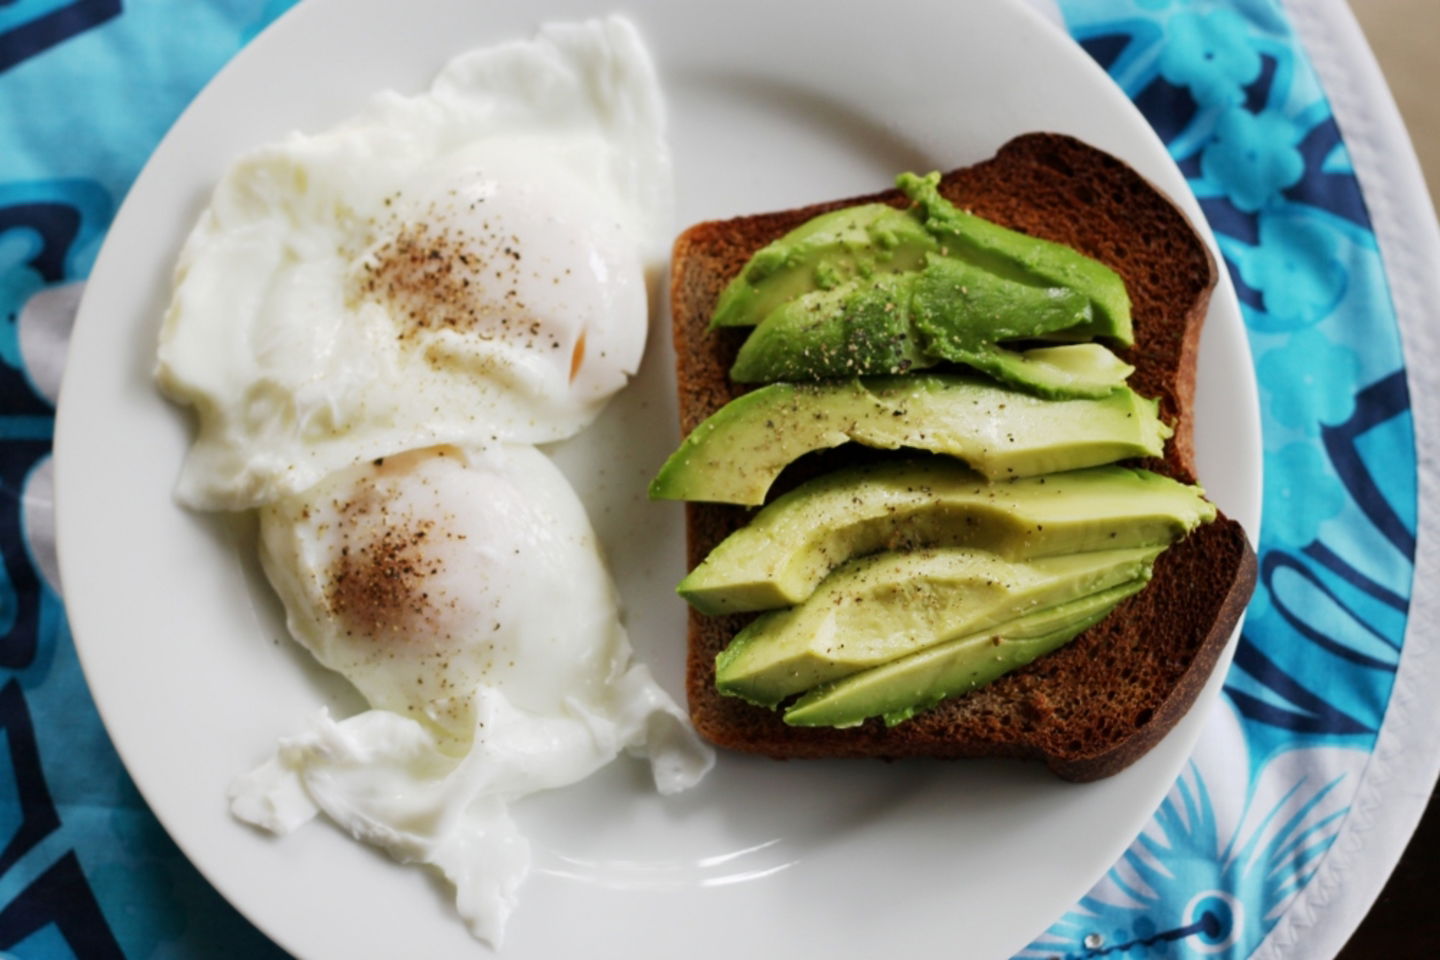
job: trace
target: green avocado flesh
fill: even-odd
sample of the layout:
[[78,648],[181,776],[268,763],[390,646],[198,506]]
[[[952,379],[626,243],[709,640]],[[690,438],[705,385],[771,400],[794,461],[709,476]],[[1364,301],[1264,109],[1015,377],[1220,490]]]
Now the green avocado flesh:
[[1149,577],[1142,577],[946,642],[810,690],[785,711],[783,720],[790,725],[847,727],[857,725],[869,717],[880,716],[892,727],[949,697],[972,691],[1060,647],[1083,631],[1106,617],[1116,604],[1146,586]]
[[[1049,396],[1102,395],[1120,387],[1132,369],[1098,343],[1059,366],[998,345],[997,341],[1033,340],[1089,319],[1089,302],[1064,288],[1039,288],[995,277],[967,263],[930,257],[922,271],[879,275],[803,294],[775,308],[744,342],[729,375],[740,384],[906,373],[946,361],[965,364],[1001,380]],[[1089,376],[1075,376],[1090,367]]]
[[966,548],[936,548],[903,553],[883,553],[848,562],[830,574],[804,603],[789,609],[763,614],[742,630],[716,659],[716,686],[723,693],[768,707],[819,685],[1027,615],[1145,577],[1162,547],[1137,547],[1010,562],[993,553]]
[[783,304],[809,291],[832,289],[849,281],[916,269],[933,253],[958,263],[968,263],[994,277],[1039,288],[1065,288],[1089,302],[1092,318],[1069,333],[1075,340],[1105,335],[1128,345],[1133,341],[1130,301],[1121,278],[1108,267],[1068,247],[1005,228],[956,207],[939,194],[937,172],[923,177],[908,173],[897,178],[897,184],[915,206],[905,211],[879,202],[841,209],[814,218],[759,250],[719,296],[711,326],[754,326]]
[[[1009,385],[1048,399],[1072,399],[1099,398],[1125,386],[1125,380],[1134,368],[1125,363],[1103,346],[1096,344],[1081,344],[1016,351],[991,344],[967,353],[962,361],[957,355],[954,359]],[[1035,357],[1031,354],[1054,355],[1054,351],[1074,351],[1075,355],[1060,363]]]
[[1071,470],[1134,457],[1159,455],[1172,431],[1157,416],[1157,404],[1123,387],[1101,398],[1048,401],[972,376],[926,374],[805,385],[776,383],[740,396],[697,426],[663,466],[650,487],[650,498],[760,505],[773,482],[788,464],[809,452],[853,442],[881,449],[913,448],[959,458],[991,480]]
[[1035,348],[1018,352],[995,346],[978,353],[966,362],[971,366],[1006,382],[1025,388],[1038,395],[1053,399],[1102,397],[1122,387],[1134,369],[1101,344],[1082,343]]
[[1130,298],[1118,273],[1076,250],[1000,226],[957,207],[939,193],[940,175],[901,174],[896,183],[911,205],[861,204],[817,216],[759,250],[721,292],[710,327],[752,327],[729,373],[734,384],[764,384],[721,408],[696,427],[654,477],[651,498],[761,506],[781,472],[807,454],[847,444],[922,453],[831,472],[781,495],[713,549],[676,589],[696,610],[713,615],[761,612],[715,659],[719,692],[783,711],[791,725],[849,727],[879,716],[890,726],[1049,653],[1098,622],[1149,581],[1155,558],[1169,545],[1218,515],[1200,488],[1114,462],[1161,455],[1172,430],[1158,417],[1158,405],[1125,385],[1134,368],[1109,348],[1134,343]]
[[938,193],[938,176],[903,175],[896,181],[916,205],[906,211],[876,203],[838,210],[815,218],[759,251],[719,296],[711,327],[755,326],[730,370],[733,381],[746,383],[895,374],[948,362],[965,364],[1010,383],[1051,396],[1092,396],[1100,389],[1083,379],[1051,378],[1047,365],[1018,365],[1017,351],[1000,345],[1025,340],[1087,341],[1103,335],[1123,344],[1133,343],[1130,303],[1122,279],[1106,266],[1069,248],[1009,230],[954,207]]
[[888,274],[831,289],[809,292],[776,308],[746,339],[729,374],[736,383],[766,383],[791,380],[811,380],[864,375],[899,374],[932,366],[938,361],[920,349],[909,311],[916,274]]
[[968,261],[999,276],[1047,287],[1065,287],[1089,299],[1095,315],[1090,323],[1069,331],[1076,340],[1105,335],[1127,345],[1134,343],[1130,300],[1122,278],[1107,266],[1064,245],[1036,238],[1000,226],[956,207],[938,193],[939,173],[918,176],[908,172],[897,177],[897,185],[922,213],[927,231],[936,237],[948,254]]
[[938,249],[939,242],[927,232],[921,219],[913,213],[882,204],[868,204],[839,210],[816,217],[758,251],[718,297],[711,327],[752,326],[782,304],[809,291],[832,289],[851,280],[908,271],[922,264],[925,254]]
[[715,615],[785,607],[803,602],[835,567],[853,558],[881,551],[944,546],[974,547],[991,551],[1010,561],[1071,553],[1171,543],[1215,516],[1215,507],[1205,500],[1202,490],[1147,471],[1109,465],[991,484],[958,462],[939,457],[864,465],[827,474],[794,489],[765,507],[746,525],[727,537],[678,585],[678,593],[700,612]]

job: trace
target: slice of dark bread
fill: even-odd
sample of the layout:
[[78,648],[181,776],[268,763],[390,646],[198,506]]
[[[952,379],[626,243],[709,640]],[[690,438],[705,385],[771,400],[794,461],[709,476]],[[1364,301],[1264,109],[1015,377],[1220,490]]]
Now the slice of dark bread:
[[[773,712],[719,694],[714,685],[714,657],[753,615],[709,617],[690,610],[686,684],[691,714],[700,733],[718,746],[776,757],[1023,757],[1043,760],[1061,778],[1089,781],[1116,773],[1152,748],[1188,709],[1204,684],[1254,589],[1255,558],[1240,524],[1222,516],[1161,555],[1152,583],[1065,647],[970,694],[952,699],[890,729],[876,719],[846,730],[789,727]],[[1191,415],[1199,334],[1216,277],[1213,258],[1186,218],[1166,197],[1123,162],[1075,139],[1053,134],[1029,134],[1010,141],[990,160],[945,175],[940,191],[956,205],[1016,230],[1066,244],[1109,265],[1124,278],[1132,300],[1136,345],[1119,353],[1137,368],[1129,383],[1140,393],[1160,400],[1162,416],[1176,428],[1163,457],[1138,464],[1184,481],[1195,482]],[[749,329],[706,330],[717,295],[757,249],[821,212],[868,201],[905,202],[894,190],[797,209],[695,225],[679,237],[673,250],[671,298],[681,424],[684,433],[748,388],[730,382],[727,372]],[[723,537],[745,523],[751,511],[725,505],[687,504],[688,562],[693,569]],[[772,491],[772,497],[813,472],[876,454],[846,447],[791,467]]]

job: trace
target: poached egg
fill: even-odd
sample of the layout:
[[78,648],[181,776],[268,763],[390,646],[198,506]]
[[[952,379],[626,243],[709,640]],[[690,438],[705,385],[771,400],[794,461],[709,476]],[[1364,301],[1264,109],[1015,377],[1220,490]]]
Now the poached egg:
[[285,606],[290,633],[322,663],[349,678],[375,709],[337,722],[321,710],[298,735],[283,740],[273,758],[231,787],[232,811],[242,819],[275,832],[287,833],[321,812],[357,838],[381,847],[401,861],[431,865],[455,884],[458,909],[477,937],[498,944],[530,861],[529,846],[509,817],[509,803],[524,795],[577,782],[624,751],[648,756],[658,792],[671,794],[697,783],[714,761],[683,712],[634,657],[587,517],[558,468],[531,446],[498,446],[476,454],[441,446],[340,470],[310,490],[279,500],[260,513],[261,560]]
[[628,22],[613,19],[543,27],[537,39],[463,54],[444,68],[427,92],[412,96],[382,93],[359,115],[320,133],[297,134],[249,153],[226,173],[182,250],[160,338],[157,379],[164,393],[198,413],[199,429],[177,485],[177,499],[200,509],[243,509],[306,489],[334,469],[432,444],[544,443],[582,430],[638,367],[647,329],[646,266],[662,257],[669,230],[672,185],[660,90],[644,47]]
[[344,830],[406,862],[432,866],[454,884],[458,909],[476,937],[498,944],[530,861],[529,846],[510,818],[510,804],[531,792],[572,784],[625,751],[649,758],[657,790],[669,794],[694,784],[714,762],[682,711],[632,654],[611,582],[582,506],[558,469],[531,444],[564,439],[584,428],[638,367],[648,323],[646,272],[668,244],[671,180],[655,71],[631,25],[612,19],[543,27],[536,39],[463,54],[417,97],[383,92],[352,120],[251,151],[225,174],[182,250],[160,339],[157,379],[162,390],[198,415],[198,430],[175,491],[179,503],[205,510],[259,510],[261,559],[296,641],[361,691],[372,709],[340,720],[321,710],[231,788],[231,811],[241,820],[284,834],[322,813]]

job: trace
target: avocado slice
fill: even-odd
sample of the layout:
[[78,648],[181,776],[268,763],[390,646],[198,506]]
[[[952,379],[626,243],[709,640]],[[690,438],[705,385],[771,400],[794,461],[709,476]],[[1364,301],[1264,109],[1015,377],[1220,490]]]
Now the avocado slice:
[[1016,352],[994,345],[967,361],[973,367],[1043,397],[1054,399],[1102,397],[1122,387],[1135,368],[1121,359],[1105,346],[1097,343],[1080,343],[1034,348]]
[[1100,344],[1077,344],[1017,351],[991,344],[971,351],[957,352],[950,358],[987,374],[1000,381],[1046,399],[1078,399],[1102,397],[1122,387],[1133,368]]
[[774,308],[745,340],[729,373],[739,384],[893,374],[929,367],[941,360],[963,363],[1020,386],[1041,385],[1049,395],[1062,394],[1074,378],[1046,381],[1043,367],[1030,370],[1019,355],[996,346],[997,342],[1031,339],[1089,323],[1092,315],[1088,299],[1064,287],[1040,287],[998,277],[969,263],[926,254],[924,269],[854,278],[830,288],[801,294]]
[[840,209],[815,217],[759,250],[719,296],[710,327],[756,325],[779,307],[808,292],[833,289],[847,282],[915,270],[939,258],[977,268],[991,280],[998,279],[1042,289],[1063,289],[1089,303],[1091,317],[1047,334],[1048,338],[1079,341],[1108,336],[1128,346],[1133,340],[1130,300],[1122,279],[1105,265],[1068,247],[1010,230],[956,207],[938,193],[939,173],[923,176],[907,173],[897,176],[897,185],[915,205],[904,211],[879,202]]
[[923,269],[913,274],[911,313],[928,352],[948,359],[944,348],[974,349],[984,344],[1034,338],[1086,324],[1092,319],[1092,308],[1086,297],[1062,285],[1034,285],[997,275],[964,260],[931,255]]
[[1135,579],[927,649],[813,689],[796,701],[784,714],[784,721],[790,725],[852,727],[873,716],[882,716],[887,726],[894,726],[949,697],[969,692],[1060,647],[1089,627],[1105,618],[1117,603],[1143,588],[1149,582],[1146,575]]
[[921,211],[926,229],[940,241],[941,251],[947,256],[962,259],[999,276],[1043,287],[1064,287],[1083,295],[1093,307],[1094,317],[1089,323],[1065,330],[1066,339],[1088,340],[1098,336],[1110,337],[1128,346],[1134,342],[1130,300],[1122,278],[1107,266],[1067,246],[1036,238],[998,225],[954,206],[939,194],[940,175],[933,172],[923,177],[908,172],[897,177],[897,186]]
[[649,488],[651,498],[759,505],[783,468],[804,454],[852,441],[881,449],[914,448],[960,458],[991,480],[1077,469],[1134,457],[1159,455],[1172,430],[1157,417],[1158,404],[1124,387],[1098,399],[1044,400],[974,377],[944,374],[923,374],[811,384],[772,384],[735,398],[696,427],[665,463]]
[[719,295],[710,328],[754,325],[779,306],[809,291],[830,289],[849,280],[912,270],[922,263],[925,254],[938,248],[938,242],[925,228],[918,213],[875,203],[837,210],[815,217],[759,250]]
[[908,315],[914,330],[913,337],[927,356],[966,365],[1012,385],[1051,399],[1102,396],[1121,386],[1134,369],[1101,344],[1081,343],[1018,351],[1002,345],[1006,341],[1040,339],[1086,327],[1092,305],[1077,293],[1063,288],[1030,287],[1008,281],[983,282],[983,275],[973,266],[940,260],[916,275]]
[[677,592],[699,611],[714,615],[785,607],[805,601],[832,569],[852,558],[884,550],[961,545],[989,550],[1011,561],[1069,553],[1171,543],[1217,515],[1201,489],[1150,472],[1111,465],[991,484],[955,460],[935,457],[862,465],[823,475],[781,496],[724,540],[678,585]]
[[729,373],[736,383],[766,383],[797,380],[806,381],[855,376],[898,374],[933,366],[938,360],[921,349],[908,311],[916,275],[912,273],[890,273],[852,280],[832,288],[807,292],[773,309],[745,340]]
[[967,548],[933,548],[904,553],[881,553],[848,562],[829,575],[802,605],[762,615],[740,631],[716,659],[716,687],[723,693],[771,707],[787,697],[837,679],[1046,608],[1144,577],[1163,546],[1086,552],[1026,561],[1007,561],[993,553]]

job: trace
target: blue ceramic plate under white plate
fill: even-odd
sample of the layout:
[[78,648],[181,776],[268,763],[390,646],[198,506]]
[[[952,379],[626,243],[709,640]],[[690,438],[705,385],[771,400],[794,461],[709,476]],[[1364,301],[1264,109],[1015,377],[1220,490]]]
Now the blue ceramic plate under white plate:
[[[156,335],[177,250],[223,169],[241,152],[295,129],[319,129],[356,111],[377,89],[418,90],[458,51],[532,34],[540,22],[622,11],[639,26],[657,61],[667,97],[678,190],[677,229],[698,220],[783,208],[884,188],[898,170],[958,167],[987,157],[1013,135],[1038,129],[1070,133],[1128,160],[1203,223],[1178,171],[1132,104],[1069,39],[1016,2],[892,3],[879,24],[816,0],[695,5],[645,1],[521,5],[455,0],[308,0],[249,45],[199,96],[157,150],[120,211],[89,282],[71,353],[56,437],[59,539],[69,615],[90,684],[108,729],[138,787],[183,851],[235,906],[287,950],[302,958],[486,956],[487,949],[470,938],[442,884],[317,822],[281,840],[261,835],[228,816],[225,788],[323,703],[342,715],[360,708],[356,694],[285,641],[283,622],[245,545],[245,527],[182,511],[169,497],[191,427],[152,387]],[[1189,753],[1229,652],[1194,710],[1147,757],[1114,778],[1085,786],[1060,782],[1038,765],[992,762],[946,763],[790,762],[725,754],[702,787],[675,800],[655,797],[642,764],[622,760],[583,784],[519,803],[515,815],[534,843],[536,860],[501,955],[518,960],[579,954],[594,957],[881,956],[903,941],[906,951],[975,958],[1009,957],[1065,910],[1112,864],[1155,808]],[[686,614],[672,587],[683,571],[682,508],[645,500],[646,481],[678,441],[668,317],[658,310],[642,373],[590,431],[554,452],[589,509],[625,602],[633,645],[680,698]],[[1251,364],[1229,279],[1221,277],[1202,342],[1196,428],[1200,475],[1214,501],[1253,532],[1258,529],[1261,449]]]

